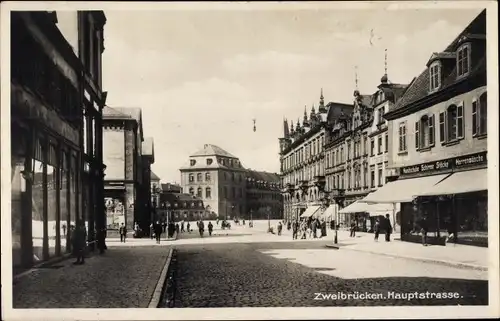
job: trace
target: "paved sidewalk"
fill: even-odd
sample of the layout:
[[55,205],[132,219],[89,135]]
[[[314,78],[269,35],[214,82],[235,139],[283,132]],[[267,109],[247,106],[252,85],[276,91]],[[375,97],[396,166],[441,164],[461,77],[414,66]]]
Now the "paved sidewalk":
[[34,269],[28,274],[14,280],[13,289],[13,308],[147,308],[167,258],[169,247],[123,247],[110,249],[103,255],[95,255],[87,259],[84,265],[73,265],[73,259],[54,264],[51,268]]
[[438,263],[458,267],[471,268],[481,270],[487,270],[489,265],[488,260],[489,257],[488,248],[456,244],[449,244],[445,246],[424,246],[421,244],[401,241],[393,238],[398,234],[392,236],[391,242],[385,242],[382,234],[377,242],[375,242],[371,233],[357,233],[357,238],[350,238],[348,232],[344,231],[339,231],[339,243],[341,250],[345,250],[358,251],[381,255],[417,260],[433,263]]

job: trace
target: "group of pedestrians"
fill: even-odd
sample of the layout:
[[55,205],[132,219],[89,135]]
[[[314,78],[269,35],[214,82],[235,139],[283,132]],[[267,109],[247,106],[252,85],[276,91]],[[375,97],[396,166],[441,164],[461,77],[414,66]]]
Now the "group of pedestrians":
[[374,241],[378,241],[381,230],[383,230],[385,234],[385,240],[386,242],[390,242],[390,235],[392,234],[393,230],[393,229],[392,225],[390,221],[389,214],[386,214],[384,218],[383,219],[377,218],[374,225]]
[[295,220],[287,224],[287,229],[292,231],[292,238],[297,240],[300,236],[300,239],[315,238],[320,238],[326,236],[326,221],[322,220],[318,218],[310,218],[299,221]]

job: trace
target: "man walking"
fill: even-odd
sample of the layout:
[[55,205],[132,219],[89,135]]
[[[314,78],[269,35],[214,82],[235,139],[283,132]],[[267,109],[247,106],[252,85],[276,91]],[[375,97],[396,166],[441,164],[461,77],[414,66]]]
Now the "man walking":
[[386,242],[390,242],[390,236],[392,232],[392,226],[390,221],[389,214],[386,214],[385,219],[385,227],[386,225],[385,232],[385,240]]
[[162,231],[162,226],[159,221],[157,221],[154,227],[155,233],[156,243],[159,244],[160,244],[161,237]]
[[281,220],[278,224],[277,228],[278,230],[278,235],[281,236],[283,226],[282,225]]
[[86,243],[87,234],[86,232],[85,225],[83,221],[78,221],[77,225],[73,234],[73,240],[72,238],[73,247],[77,261],[73,263],[77,265],[80,264],[84,264],[84,258]]
[[297,220],[296,222],[295,220],[292,224],[292,228],[293,238],[294,240],[297,239],[298,233],[298,228],[299,228]]
[[121,223],[121,225],[119,229],[120,237],[120,241],[124,243],[126,242],[126,233],[127,233],[125,224],[123,223]]
[[378,241],[380,232],[380,222],[378,218],[377,217],[374,227],[374,236],[375,234],[374,240],[377,241]]
[[208,228],[209,236],[213,235],[212,234],[213,229],[213,225],[210,221],[208,224]]
[[200,220],[198,224],[199,231],[200,237],[203,237],[204,228],[204,224],[202,220]]
[[184,221],[182,221],[181,224],[181,233],[184,233],[185,231],[184,225]]

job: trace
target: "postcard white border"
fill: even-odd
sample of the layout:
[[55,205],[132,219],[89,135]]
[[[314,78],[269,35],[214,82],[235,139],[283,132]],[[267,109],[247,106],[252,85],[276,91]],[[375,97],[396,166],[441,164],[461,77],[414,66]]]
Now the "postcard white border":
[[[254,3],[194,2],[161,3],[143,2],[41,2],[1,2],[1,66],[1,140],[1,192],[2,244],[1,242],[3,318],[7,320],[96,320],[149,320],[153,319],[170,320],[253,319],[257,320],[272,319],[352,319],[356,318],[371,319],[389,318],[393,319],[412,318],[485,318],[499,316],[499,251],[498,160],[498,53],[497,32],[498,28],[497,3],[493,1],[444,1],[330,2],[260,2]],[[195,309],[191,308],[175,309],[90,309],[16,309],[12,310],[12,285],[10,207],[10,130],[10,72],[9,68],[10,50],[10,10],[134,10],[138,11],[155,10],[283,10],[320,9],[376,9],[395,10],[408,9],[487,8],[487,29],[488,43],[487,64],[489,68],[487,77],[488,85],[489,125],[488,141],[489,235],[489,306],[481,307],[345,307],[303,308],[217,308]]]

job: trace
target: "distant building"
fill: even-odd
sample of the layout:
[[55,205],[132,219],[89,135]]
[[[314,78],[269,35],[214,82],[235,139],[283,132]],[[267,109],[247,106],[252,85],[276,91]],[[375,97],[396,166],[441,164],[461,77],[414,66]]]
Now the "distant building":
[[145,220],[141,223],[145,226],[149,226],[152,220],[153,206],[152,200],[153,196],[153,190],[151,187],[152,183],[151,180],[152,174],[151,165],[155,163],[154,146],[154,141],[152,137],[145,137],[142,143],[142,166],[140,170],[142,170],[142,184],[138,191],[138,199],[142,200],[138,205],[138,211],[143,212],[143,220]]
[[169,222],[190,221],[194,221],[202,219],[216,218],[214,215],[210,216],[211,213],[206,210],[202,199],[191,194],[179,193],[175,190],[167,190],[162,191],[160,195],[160,205],[158,211],[157,219],[163,222],[167,222],[167,216]]
[[172,183],[168,183],[164,184],[161,184],[163,192],[178,193],[182,193],[182,188],[180,185]]
[[246,207],[247,205],[246,215],[242,218],[249,219],[267,219],[268,217],[272,219],[283,219],[283,199],[280,188],[281,182],[279,174],[260,171],[248,170],[246,173]]
[[209,144],[205,144],[203,148],[190,156],[187,164],[180,169],[181,175],[181,185],[183,192],[197,197],[204,202],[206,212],[210,213],[214,212],[222,218],[226,218],[242,217],[246,211],[246,199],[245,195],[246,179],[246,171],[241,164],[238,158],[217,146]]

